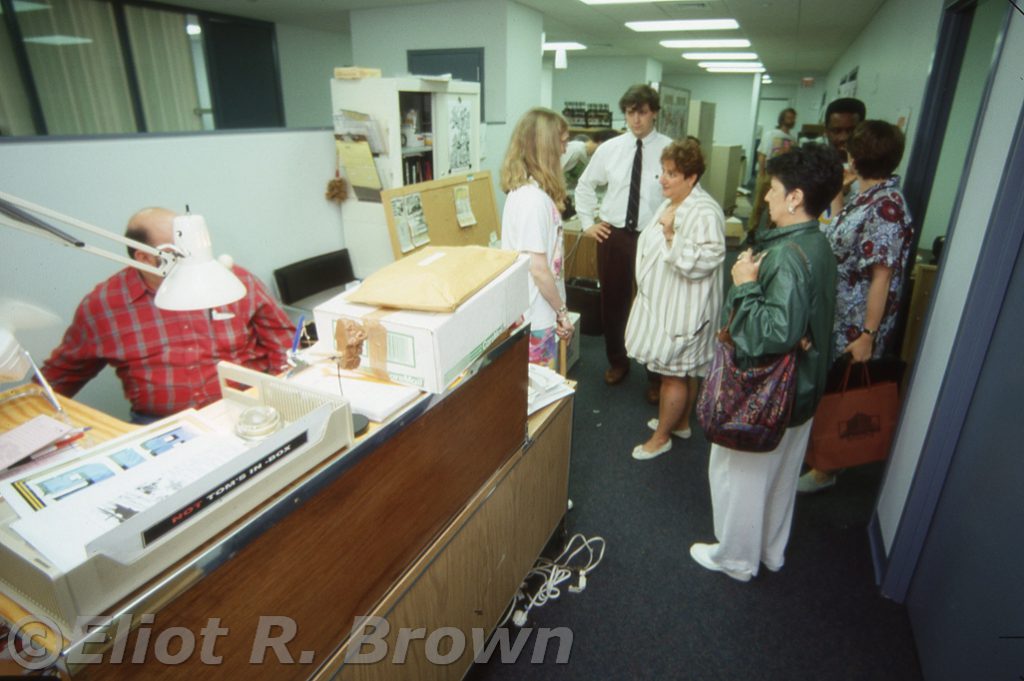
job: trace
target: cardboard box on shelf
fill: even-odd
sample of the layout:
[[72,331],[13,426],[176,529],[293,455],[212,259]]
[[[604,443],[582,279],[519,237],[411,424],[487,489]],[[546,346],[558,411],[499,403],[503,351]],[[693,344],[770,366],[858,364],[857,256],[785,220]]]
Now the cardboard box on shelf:
[[528,257],[520,256],[514,263],[451,313],[424,312],[382,308],[350,302],[347,291],[315,308],[314,313],[318,335],[336,350],[340,320],[354,320],[366,330],[368,337],[363,346],[359,371],[379,375],[397,383],[414,386],[433,393],[440,393],[489,347],[496,338],[518,320],[528,307]]

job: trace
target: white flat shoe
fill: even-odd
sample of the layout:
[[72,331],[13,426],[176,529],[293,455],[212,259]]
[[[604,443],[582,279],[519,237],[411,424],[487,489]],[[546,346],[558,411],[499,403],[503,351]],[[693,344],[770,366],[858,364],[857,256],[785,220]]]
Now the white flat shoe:
[[671,439],[662,446],[652,451],[645,450],[642,444],[636,446],[632,453],[632,458],[639,460],[647,460],[655,458],[669,451],[672,446]]
[[706,569],[713,571],[720,572],[740,582],[749,582],[752,576],[750,572],[731,570],[720,565],[711,558],[710,553],[718,544],[695,543],[690,546],[690,554],[694,561]]
[[[684,430],[675,430],[671,431],[671,434],[682,439],[689,439],[692,434],[692,430],[688,428]],[[657,430],[659,423],[659,418],[653,418],[649,420],[647,424],[650,430],[655,431]]]

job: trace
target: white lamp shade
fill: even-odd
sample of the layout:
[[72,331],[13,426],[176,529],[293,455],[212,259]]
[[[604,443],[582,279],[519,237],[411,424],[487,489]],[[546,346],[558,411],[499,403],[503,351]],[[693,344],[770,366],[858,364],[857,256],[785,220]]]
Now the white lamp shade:
[[161,309],[180,311],[213,308],[228,304],[242,298],[246,293],[245,287],[231,271],[212,257],[212,246],[205,221],[201,215],[185,215],[174,218],[175,247],[184,255],[176,261],[156,292],[155,303]]
[[0,327],[0,383],[20,381],[32,370],[32,366],[17,340],[9,330]]

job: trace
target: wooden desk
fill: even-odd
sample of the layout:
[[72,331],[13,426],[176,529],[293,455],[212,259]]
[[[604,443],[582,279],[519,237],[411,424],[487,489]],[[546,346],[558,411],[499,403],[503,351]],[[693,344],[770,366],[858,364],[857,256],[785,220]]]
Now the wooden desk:
[[[55,416],[53,407],[43,394],[41,388],[33,383],[0,393],[0,432],[4,432],[41,414]],[[132,424],[124,422],[72,399],[57,395],[57,398],[74,427],[90,427],[89,435],[96,444],[124,434],[135,428]]]
[[[74,679],[191,679],[221,676],[267,679],[347,678],[460,678],[473,660],[470,629],[491,630],[566,510],[572,403],[567,398],[525,422],[528,338],[520,332],[493,355],[489,364],[438,403],[392,428],[381,428],[385,436],[350,452],[345,469],[333,477],[321,475],[309,495],[295,495],[295,508],[186,590],[154,611],[155,621],[132,632],[127,638],[123,664],[112,664],[109,646],[88,646],[84,652],[101,654],[103,662],[74,668]],[[395,634],[400,626],[465,628],[470,645],[457,662],[441,666],[430,664],[423,653],[423,640],[412,643],[406,664],[392,666],[394,647],[380,665],[342,664],[355,619],[367,615],[386,616]],[[154,646],[184,631],[194,638],[194,650],[177,664],[164,664],[155,659]],[[269,647],[262,663],[254,663],[255,643],[283,633],[282,626],[295,628],[280,656]],[[211,654],[221,659],[215,667],[204,661],[202,631],[211,625],[229,630],[216,638]],[[147,653],[145,664],[129,662],[137,649]],[[180,639],[174,638],[169,651],[179,652]]]

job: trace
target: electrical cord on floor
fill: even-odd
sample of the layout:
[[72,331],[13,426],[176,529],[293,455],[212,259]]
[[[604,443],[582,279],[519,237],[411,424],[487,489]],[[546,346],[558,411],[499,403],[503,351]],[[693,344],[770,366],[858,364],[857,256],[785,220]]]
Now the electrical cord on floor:
[[[510,603],[498,626],[504,626],[510,619],[515,626],[521,627],[525,625],[529,611],[559,597],[562,593],[562,585],[571,580],[574,574],[578,576],[576,584],[570,584],[567,588],[570,593],[581,593],[586,587],[587,574],[593,571],[600,563],[604,555],[606,543],[602,537],[588,538],[581,534],[575,534],[569,541],[559,556],[552,560],[541,557],[527,575],[516,594]],[[539,584],[531,590],[531,581],[536,585],[539,578]]]

